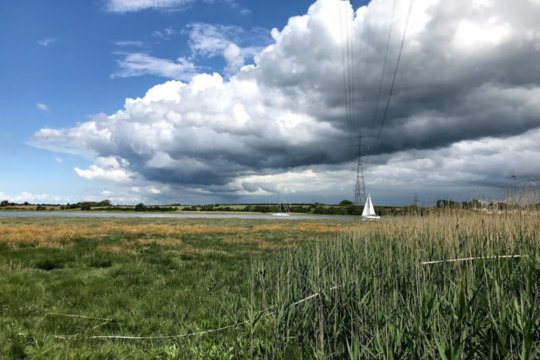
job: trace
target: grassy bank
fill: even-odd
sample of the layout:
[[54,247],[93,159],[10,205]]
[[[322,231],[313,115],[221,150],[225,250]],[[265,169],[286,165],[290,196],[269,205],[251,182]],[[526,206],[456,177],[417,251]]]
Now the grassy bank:
[[[121,219],[110,221],[95,219],[0,219],[0,333],[0,358],[30,358],[45,359],[86,358],[232,359],[243,358],[449,358],[498,358],[536,359],[540,353],[540,271],[539,244],[540,218],[537,213],[493,215],[468,212],[455,212],[424,217],[387,218],[380,222],[350,223],[308,221],[221,220]],[[422,261],[493,256],[510,254],[527,255],[519,258],[491,258],[422,265]],[[152,337],[143,340],[99,338],[118,335]],[[182,336],[222,328],[217,332]]]
[[153,336],[187,334],[236,322],[244,316],[250,290],[249,281],[252,261],[270,253],[319,237],[338,233],[351,224],[312,222],[287,222],[224,220],[125,219],[110,221],[95,219],[46,219],[0,218],[0,347],[0,358],[33,358],[52,359],[81,358],[222,358],[243,356],[249,347],[244,333],[231,331],[206,336],[136,342],[97,340],[89,337],[105,335]]

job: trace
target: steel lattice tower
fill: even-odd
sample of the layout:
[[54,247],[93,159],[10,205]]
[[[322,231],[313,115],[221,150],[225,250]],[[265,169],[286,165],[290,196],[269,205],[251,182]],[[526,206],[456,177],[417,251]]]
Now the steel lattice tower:
[[363,205],[366,198],[365,183],[364,176],[364,172],[362,158],[362,145],[361,136],[359,136],[358,145],[358,152],[357,169],[355,189],[354,200],[354,204],[359,205]]

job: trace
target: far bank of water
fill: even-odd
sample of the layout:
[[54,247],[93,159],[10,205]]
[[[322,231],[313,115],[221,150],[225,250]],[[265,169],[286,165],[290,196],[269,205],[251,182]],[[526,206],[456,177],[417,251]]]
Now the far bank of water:
[[0,217],[25,217],[29,218],[36,217],[82,218],[161,218],[194,219],[247,219],[270,220],[325,220],[348,221],[358,220],[358,217],[354,216],[315,215],[303,215],[275,216],[268,214],[214,213],[190,213],[182,214],[160,213],[123,213],[101,212],[71,212],[49,211],[0,211]]

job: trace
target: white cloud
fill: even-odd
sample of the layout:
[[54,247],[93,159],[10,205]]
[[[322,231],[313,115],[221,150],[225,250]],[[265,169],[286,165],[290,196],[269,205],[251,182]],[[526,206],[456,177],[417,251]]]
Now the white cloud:
[[266,29],[258,28],[246,29],[236,26],[230,26],[201,23],[195,23],[190,25],[189,43],[191,51],[195,56],[204,57],[213,57],[222,56],[226,62],[225,74],[230,75],[235,74],[244,64],[247,59],[251,59],[263,49],[270,41],[270,35]]
[[235,179],[228,185],[241,195],[256,195],[291,194],[302,193],[307,194],[315,192],[347,193],[351,190],[353,183],[351,169],[330,169],[322,167],[314,167],[309,169],[299,169],[276,173],[263,175],[252,175],[242,176]]
[[[271,32],[275,41],[255,56],[254,64],[232,71],[227,78],[217,74],[196,74],[195,66],[156,58],[146,54],[128,54],[117,76],[133,76],[148,73],[179,79],[153,87],[141,98],[127,99],[123,108],[112,114],[101,115],[67,129],[42,129],[34,135],[33,144],[47,149],[84,153],[96,159],[96,163],[80,173],[88,178],[105,179],[123,178],[127,187],[158,186],[160,194],[149,190],[147,196],[169,196],[180,193],[194,196],[261,196],[278,191],[292,194],[339,193],[353,192],[355,145],[347,139],[361,132],[370,152],[366,174],[368,186],[389,196],[412,198],[411,192],[431,192],[431,197],[445,191],[455,194],[478,187],[500,190],[509,182],[505,166],[521,177],[529,177],[540,171],[526,162],[540,163],[540,149],[532,145],[540,127],[540,64],[536,60],[535,46],[538,42],[540,9],[527,2],[511,3],[501,0],[479,2],[416,0],[393,94],[386,118],[372,118],[377,104],[381,115],[392,78],[384,77],[381,101],[377,101],[392,6],[392,0],[374,1],[354,13],[347,2],[336,0],[319,0],[302,16],[291,18],[285,28]],[[207,24],[191,25],[190,45],[196,57],[222,56],[237,69],[249,45],[241,42],[235,30]],[[388,56],[387,77],[393,73],[407,11],[405,2],[397,6]],[[496,31],[489,33],[470,32],[483,24]],[[104,166],[101,159],[116,159],[119,164]],[[344,88],[344,78],[351,80],[352,88]],[[349,59],[354,72],[344,72]]]
[[43,47],[47,47],[55,44],[59,42],[59,39],[55,37],[47,37],[49,38],[44,38],[38,41],[38,44]]
[[120,41],[116,41],[112,43],[115,45],[121,47],[141,47],[145,44],[141,41],[126,40],[122,40]]
[[36,103],[36,108],[41,111],[45,112],[49,112],[49,108],[48,105],[47,105],[43,103],[40,102]]
[[492,18],[483,23],[473,22],[469,20],[464,20],[460,23],[454,36],[454,44],[456,47],[465,51],[470,51],[477,52],[479,48],[489,48],[497,46],[503,43],[509,39],[511,34],[511,28],[508,23],[500,22],[496,18]]
[[35,194],[31,192],[25,192],[20,193],[16,195],[11,195],[1,192],[0,193],[0,200],[6,200],[10,202],[18,203],[22,203],[26,202],[34,204],[41,203],[60,203],[66,200],[62,197],[58,196],[44,193],[39,194]]
[[149,9],[153,9],[162,10],[179,8],[184,7],[194,2],[194,0],[107,0],[106,9],[111,12],[125,13],[130,12],[136,12]]
[[[268,42],[270,37],[265,29],[259,28],[246,29],[236,26],[215,25],[198,23],[188,25],[189,37],[189,45],[191,53],[190,57],[181,57],[176,60],[166,59],[153,56],[145,52],[117,52],[122,58],[117,60],[118,70],[110,76],[114,78],[122,78],[146,75],[151,75],[180,80],[189,81],[200,69],[193,63],[201,58],[223,57],[226,63],[224,72],[227,76],[234,75],[244,65],[246,61],[251,62],[253,58]],[[155,32],[151,35],[157,41],[170,40],[171,37],[180,32],[170,27]],[[114,43],[120,47],[142,47],[143,43],[139,41],[118,41]]]
[[195,65],[185,58],[181,57],[174,61],[166,59],[157,58],[145,53],[127,53],[122,60],[118,60],[119,70],[110,76],[113,78],[123,78],[146,75],[154,75],[172,79],[184,80],[189,79],[195,74],[197,69]]
[[221,25],[215,25],[200,23],[196,23],[191,25],[189,40],[191,51],[196,54],[199,54],[203,56],[212,56],[221,55],[222,52],[231,41],[227,34],[237,30],[240,28]]
[[465,199],[478,196],[487,201],[499,199],[514,188],[522,188],[526,185],[538,182],[540,174],[540,144],[537,139],[540,138],[540,128],[507,138],[487,138],[461,141],[440,149],[408,151],[402,151],[395,154],[385,163],[369,166],[366,177],[371,180],[368,185],[379,194],[392,190],[407,189],[407,194],[418,194],[428,198],[444,198],[445,194],[456,199]]
[[223,55],[225,59],[227,64],[226,73],[233,74],[237,72],[243,66],[245,62],[244,57],[242,54],[242,50],[234,43],[230,43],[223,51]]
[[157,30],[152,33],[152,37],[159,39],[165,40],[169,40],[173,35],[177,34],[177,31],[170,27],[168,27],[161,30]]
[[[123,13],[136,12],[146,10],[183,10],[193,4],[198,2],[195,0],[106,0],[106,10],[110,12]],[[240,5],[236,1],[228,0],[203,0],[202,2],[211,4],[216,3],[223,3],[228,5],[233,8],[240,8]],[[249,10],[242,8],[241,13]]]
[[119,157],[109,156],[111,157],[98,157],[93,165],[92,165],[87,169],[81,169],[77,167],[73,170],[81,177],[91,180],[104,180],[114,182],[127,182],[134,178],[134,174],[128,170],[129,165],[128,161]]

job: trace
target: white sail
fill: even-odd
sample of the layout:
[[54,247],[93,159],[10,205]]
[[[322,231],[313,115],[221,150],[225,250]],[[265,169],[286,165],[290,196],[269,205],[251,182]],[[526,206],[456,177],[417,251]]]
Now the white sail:
[[376,213],[374,209],[370,195],[368,195],[366,200],[362,214],[362,218],[369,219],[378,219],[381,217],[376,214]]
[[281,195],[280,198],[278,209],[278,212],[271,214],[274,216],[289,216],[289,209],[287,205],[281,201]]

